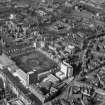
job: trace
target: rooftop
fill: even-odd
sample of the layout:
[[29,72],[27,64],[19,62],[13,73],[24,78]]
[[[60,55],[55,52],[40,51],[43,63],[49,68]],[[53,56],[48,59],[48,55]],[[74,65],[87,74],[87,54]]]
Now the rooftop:
[[25,94],[29,93],[29,90],[24,87],[20,82],[19,78],[18,77],[14,77],[7,69],[3,69],[3,72],[12,83],[16,85],[17,88]]
[[0,77],[0,89],[4,88],[4,84],[2,79]]
[[23,92],[23,94],[27,96],[31,101],[36,103],[36,105],[42,105],[38,98],[34,95],[31,93],[30,92],[30,91],[23,86],[20,82],[20,80],[16,77],[15,77],[6,69],[4,69],[3,72],[12,83],[15,84],[15,85],[19,90]]
[[39,98],[38,100],[36,96],[32,94],[28,94],[28,97],[32,100],[30,101],[35,102],[35,105],[42,105],[42,104],[39,100]]

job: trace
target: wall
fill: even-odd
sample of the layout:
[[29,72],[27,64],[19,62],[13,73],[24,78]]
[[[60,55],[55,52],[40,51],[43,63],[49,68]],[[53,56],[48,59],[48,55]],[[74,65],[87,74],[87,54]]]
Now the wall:
[[24,85],[27,85],[27,73],[26,73],[20,69],[19,68],[16,72],[18,77],[20,78]]

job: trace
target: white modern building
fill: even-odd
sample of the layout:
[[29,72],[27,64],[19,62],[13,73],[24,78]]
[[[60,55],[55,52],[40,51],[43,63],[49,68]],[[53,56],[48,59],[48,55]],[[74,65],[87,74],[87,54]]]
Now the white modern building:
[[60,71],[56,73],[56,76],[62,80],[67,78],[72,77],[73,73],[73,67],[69,64],[64,61],[61,63],[61,70]]

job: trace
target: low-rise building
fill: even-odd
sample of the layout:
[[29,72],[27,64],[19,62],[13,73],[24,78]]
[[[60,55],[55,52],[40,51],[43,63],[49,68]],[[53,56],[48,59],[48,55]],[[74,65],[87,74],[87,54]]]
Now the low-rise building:
[[59,79],[52,74],[49,74],[51,75],[47,75],[49,76],[42,81],[44,82],[49,81],[50,82],[54,84],[55,84],[60,81],[59,80]]
[[14,75],[19,77],[22,83],[26,86],[28,86],[34,83],[36,84],[38,81],[38,75],[36,71],[37,70],[29,71],[25,71],[21,69],[18,69],[15,73]]
[[10,87],[17,96],[17,98],[23,101],[25,105],[30,105],[34,104],[38,105],[42,105],[41,101],[32,93],[31,94],[30,90],[23,85],[18,77],[14,76],[11,72],[10,73],[8,69],[3,69],[0,73],[4,76],[6,84],[6,85],[10,86]]
[[69,45],[64,49],[70,53],[72,53],[75,47],[73,45]]

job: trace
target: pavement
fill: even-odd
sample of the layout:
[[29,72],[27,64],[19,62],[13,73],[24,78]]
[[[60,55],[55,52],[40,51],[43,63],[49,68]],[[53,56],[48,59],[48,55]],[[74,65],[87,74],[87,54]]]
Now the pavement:
[[14,62],[13,61],[9,59],[9,57],[4,54],[3,53],[0,57],[0,64],[4,66],[6,66],[14,64]]

